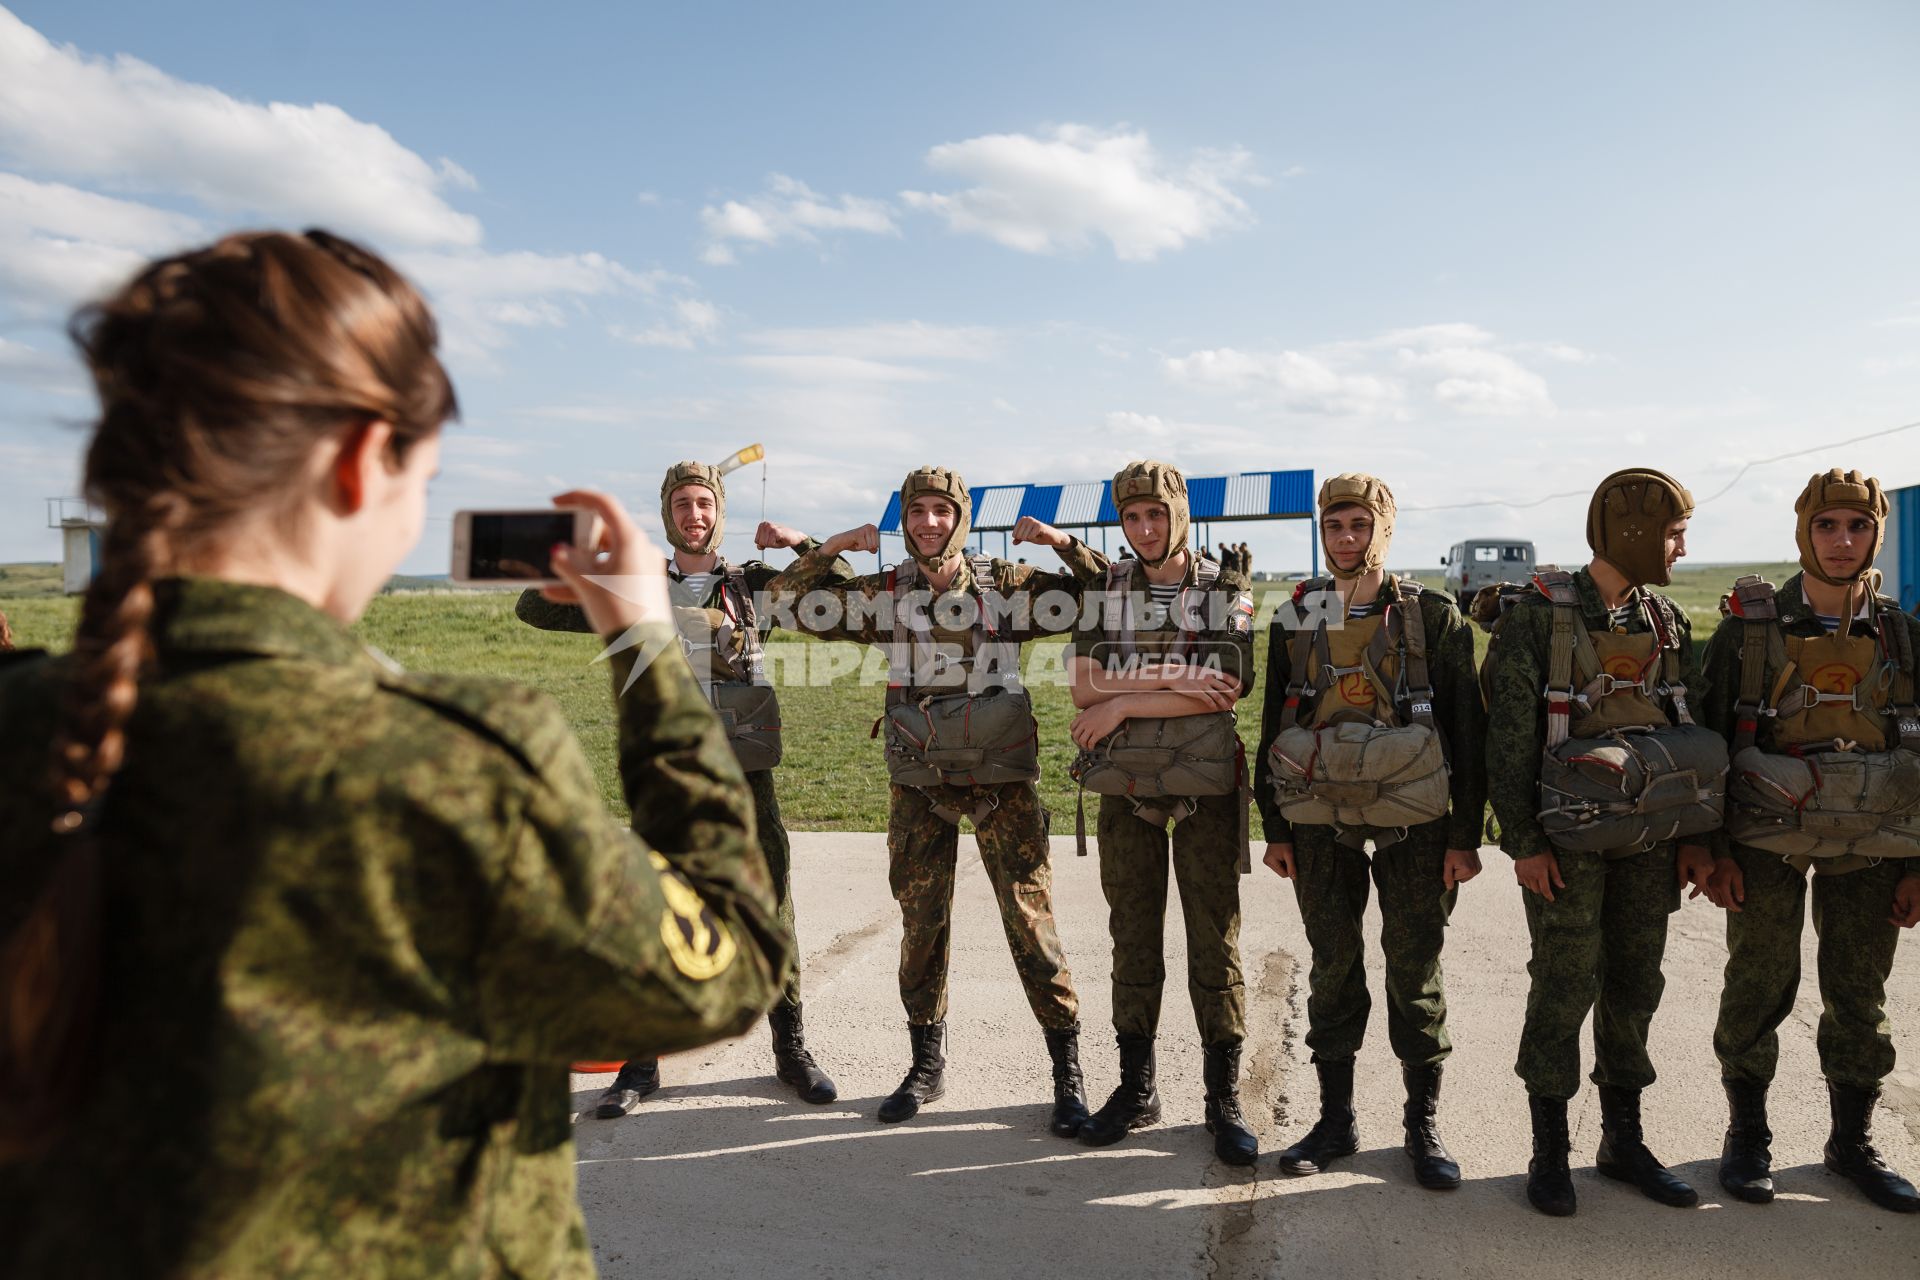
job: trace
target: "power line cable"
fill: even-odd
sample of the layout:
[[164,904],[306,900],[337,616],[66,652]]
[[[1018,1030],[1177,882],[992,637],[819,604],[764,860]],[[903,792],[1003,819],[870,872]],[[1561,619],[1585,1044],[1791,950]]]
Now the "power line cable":
[[[1886,429],[1750,461],[1744,464],[1722,488],[1695,503],[1697,507],[1714,501],[1731,491],[1749,471],[1755,468],[1810,454],[1876,439],[1920,428],[1920,420]],[[1494,499],[1425,506],[1401,507],[1403,512],[1431,512],[1486,507],[1503,507],[1516,510],[1532,508],[1560,499],[1590,496],[1591,490],[1557,492],[1524,502]]]

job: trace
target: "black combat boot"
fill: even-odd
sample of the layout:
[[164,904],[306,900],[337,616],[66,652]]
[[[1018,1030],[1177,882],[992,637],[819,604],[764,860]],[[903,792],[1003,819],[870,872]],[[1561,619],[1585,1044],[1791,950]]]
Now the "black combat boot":
[[1577,1206],[1568,1164],[1570,1148],[1567,1101],[1529,1093],[1529,1103],[1532,1127],[1533,1153],[1528,1169],[1527,1196],[1535,1210],[1550,1216],[1572,1216]]
[[1871,1142],[1870,1129],[1871,1114],[1879,1095],[1878,1089],[1863,1089],[1827,1081],[1833,1129],[1824,1149],[1824,1166],[1854,1183],[1874,1205],[1897,1212],[1920,1212],[1920,1195],[1912,1184],[1890,1168]]
[[1598,1089],[1602,1112],[1602,1138],[1596,1157],[1596,1168],[1602,1175],[1636,1185],[1648,1198],[1672,1207],[1691,1207],[1698,1204],[1698,1195],[1691,1186],[1665,1168],[1645,1145],[1641,1123],[1640,1090],[1601,1085]]
[[772,1035],[777,1078],[794,1089],[802,1100],[817,1105],[833,1102],[837,1097],[837,1088],[832,1080],[819,1068],[805,1044],[801,1004],[782,1001],[768,1011],[768,1020]]
[[923,1104],[937,1100],[944,1095],[945,1039],[945,1023],[941,1022],[908,1026],[912,1050],[912,1065],[898,1088],[881,1103],[876,1117],[883,1123],[898,1123],[913,1117]]
[[1044,1035],[1052,1062],[1054,1101],[1049,1128],[1054,1135],[1066,1138],[1076,1137],[1089,1117],[1078,1053],[1079,1026],[1059,1029],[1044,1029]]
[[613,1119],[632,1114],[644,1099],[660,1089],[658,1058],[630,1060],[623,1065],[613,1082],[597,1101],[594,1114],[599,1119]]
[[1404,1112],[1405,1141],[1404,1149],[1412,1162],[1417,1182],[1424,1188],[1445,1190],[1456,1189],[1462,1180],[1459,1167],[1441,1142],[1435,1126],[1442,1073],[1441,1063],[1422,1066],[1403,1064],[1402,1070],[1407,1094]]
[[1079,1139],[1089,1146],[1105,1146],[1117,1142],[1130,1132],[1160,1122],[1163,1108],[1155,1086],[1154,1037],[1121,1033],[1116,1036],[1120,1060],[1120,1082],[1105,1104],[1081,1125]]
[[1767,1083],[1727,1078],[1722,1080],[1729,1104],[1729,1125],[1725,1135],[1718,1177],[1722,1187],[1735,1198],[1751,1203],[1762,1204],[1772,1202],[1775,1190],[1771,1174],[1771,1133],[1766,1114]]
[[1314,1058],[1320,1089],[1320,1116],[1304,1139],[1282,1151],[1278,1158],[1279,1167],[1288,1174],[1305,1175],[1324,1172],[1335,1158],[1353,1154],[1358,1148],[1357,1124],[1352,1104],[1354,1065],[1352,1058],[1337,1063]]
[[1206,1093],[1206,1129],[1214,1135],[1214,1146],[1216,1157],[1229,1166],[1253,1166],[1258,1156],[1258,1140],[1245,1123],[1239,1099],[1238,1082],[1242,1043],[1238,1040],[1205,1046],[1203,1071]]

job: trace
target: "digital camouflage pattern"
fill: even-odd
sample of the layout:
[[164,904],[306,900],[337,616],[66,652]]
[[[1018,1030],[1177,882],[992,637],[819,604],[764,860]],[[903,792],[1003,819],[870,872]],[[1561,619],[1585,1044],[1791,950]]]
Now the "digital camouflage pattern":
[[[1448,747],[1450,810],[1446,825],[1448,847],[1473,849],[1479,847],[1488,788],[1487,762],[1475,746],[1481,741],[1485,719],[1478,686],[1471,627],[1446,594],[1427,590],[1420,597],[1434,699],[1434,718]],[[1288,627],[1289,611],[1282,609],[1270,625],[1261,737],[1254,761],[1254,794],[1268,843],[1292,841],[1291,824],[1281,815],[1273,793],[1270,762],[1271,745],[1280,732],[1287,687],[1292,678],[1291,645],[1296,632]],[[1390,575],[1370,613],[1397,587],[1398,579]]]
[[[1888,919],[1895,889],[1904,872],[1899,863],[1889,860],[1842,875],[1813,876],[1811,891],[1817,945],[1817,977],[1823,1005],[1815,1041],[1823,1076],[1842,1085],[1874,1091],[1896,1065],[1886,1005],[1886,988],[1901,930]],[[1728,958],[1713,1043],[1725,1078],[1771,1082],[1778,1062],[1778,1028],[1791,1013],[1801,979],[1801,934],[1809,892],[1807,875],[1772,854],[1738,844],[1732,853],[1745,875],[1743,911],[1727,913]]]
[[[1486,748],[1487,791],[1502,849],[1516,860],[1553,850],[1538,818],[1540,762],[1546,739],[1546,706],[1543,695],[1548,676],[1553,606],[1542,593],[1531,591],[1512,607],[1489,654]],[[1676,604],[1671,610],[1677,626],[1684,681],[1691,707],[1699,709],[1704,686],[1693,647],[1691,620]],[[1587,567],[1572,571],[1583,626],[1594,633],[1615,631]],[[1650,631],[1643,609],[1633,608],[1619,634],[1640,635]],[[1636,588],[1627,599],[1635,603],[1646,588]]]
[[1119,1034],[1156,1035],[1166,976],[1164,941],[1169,863],[1178,889],[1188,954],[1188,990],[1202,1045],[1238,1044],[1245,1035],[1245,995],[1238,945],[1241,918],[1239,856],[1242,796],[1234,795],[1198,797],[1195,811],[1168,829],[1137,817],[1125,797],[1101,796],[1097,824],[1101,886],[1109,907],[1109,928],[1113,943],[1112,991],[1114,1028]]
[[1311,948],[1307,1045],[1316,1060],[1334,1062],[1352,1060],[1362,1045],[1371,1007],[1365,967],[1363,920],[1372,887],[1378,887],[1389,1043],[1397,1059],[1412,1066],[1442,1063],[1450,1053],[1441,957],[1447,926],[1459,892],[1444,885],[1444,858],[1448,845],[1447,819],[1412,827],[1405,839],[1368,854],[1337,841],[1333,827],[1301,824],[1293,828],[1296,874],[1291,882]]
[[[642,629],[654,660],[618,704],[620,770],[635,829],[613,822],[564,716],[546,697],[496,681],[399,674],[375,661],[336,621],[273,588],[190,579],[158,584],[157,663],[130,722],[128,759],[107,795],[98,830],[107,848],[104,1020],[99,1073],[62,1144],[48,1157],[0,1170],[0,1272],[10,1276],[592,1276],[593,1265],[576,1195],[568,1087],[569,1062],[682,1050],[743,1032],[775,998],[792,962],[764,862],[753,845],[748,790],[717,723],[663,624]],[[44,770],[64,660],[14,662],[0,672],[0,777],[30,780]],[[0,929],[11,928],[48,868],[47,802],[19,783],[0,791]],[[635,665],[632,650],[610,660],[616,690]]]
[[[1884,989],[1901,932],[1889,919],[1894,891],[1903,875],[1920,875],[1920,859],[1885,860],[1874,865],[1857,856],[1813,860],[1812,911],[1818,940],[1817,961],[1823,1008],[1816,1039],[1823,1075],[1842,1085],[1873,1090],[1892,1069],[1895,1062]],[[1807,869],[1777,855],[1732,841],[1723,831],[1712,838],[1715,857],[1734,857],[1743,871],[1745,898],[1742,911],[1727,913],[1728,956],[1714,1042],[1724,1077],[1767,1083],[1773,1078],[1778,1058],[1778,1028],[1791,1012],[1801,974],[1800,946],[1808,896]],[[1733,740],[1743,663],[1743,622],[1727,617],[1707,645],[1701,722]],[[1786,635],[1816,638],[1828,634],[1805,597],[1801,575],[1793,575],[1775,591],[1780,628]],[[1910,629],[1909,651],[1920,652],[1920,619],[1897,609],[1852,622],[1853,631],[1876,635],[1884,619]],[[1754,741],[1762,750],[1775,750],[1772,719],[1763,716]]]
[[[913,789],[890,784],[888,840],[890,883],[904,921],[899,986],[910,1024],[922,1025],[945,1019],[958,828],[933,812],[934,803],[968,814],[987,803],[995,807],[976,826],[976,841],[992,883],[1016,967],[1036,1017],[1044,1028],[1064,1028],[1077,1024],[1077,1001],[1052,916],[1049,817],[1030,781],[990,787]],[[828,580],[832,560],[816,548],[799,558],[767,588],[778,604],[791,607],[812,592],[826,592],[841,604],[841,618],[815,623],[804,608],[795,608],[796,626],[819,638],[882,646],[892,641],[891,611],[881,612],[873,603],[889,593],[889,573],[863,575],[844,585]],[[1063,574],[994,559],[992,588],[1009,599],[1017,593],[1077,592],[1080,579],[1099,579],[1108,561],[1076,539],[1059,553],[1070,569]],[[979,642],[974,630],[950,631],[934,625],[932,640],[971,655]],[[1024,626],[1003,627],[996,640],[1017,645],[1043,633],[1035,610]],[[964,560],[944,597],[975,590],[972,566]],[[940,616],[938,598],[929,614]]]
[[1530,891],[1521,891],[1533,948],[1527,971],[1531,979],[1516,1070],[1532,1095],[1569,1100],[1579,1089],[1580,1029],[1592,1011],[1596,1063],[1590,1077],[1596,1084],[1635,1090],[1650,1086],[1656,1077],[1647,1050],[1647,1033],[1665,988],[1662,967],[1669,915],[1681,907],[1674,846],[1669,843],[1625,856],[1561,851],[1556,856],[1565,887],[1556,889],[1553,903]]
[[[1516,1070],[1532,1094],[1569,1099],[1579,1088],[1579,1031],[1590,1010],[1595,1018],[1595,1083],[1630,1089],[1643,1088],[1655,1079],[1646,1046],[1647,1030],[1665,987],[1661,970],[1669,917],[1680,906],[1675,844],[1664,842],[1644,851],[1558,852],[1556,858],[1566,888],[1556,888],[1554,903],[1526,890],[1522,894],[1532,942],[1531,983]],[[1543,594],[1530,591],[1509,613],[1489,654],[1487,740],[1489,797],[1503,850],[1516,859],[1554,851],[1538,819],[1538,781],[1546,736],[1544,690],[1547,680],[1553,607]],[[1632,636],[1650,631],[1644,609],[1632,608],[1621,626],[1613,626],[1588,568],[1571,572],[1583,624],[1589,631]],[[1703,688],[1686,613],[1672,607],[1690,705],[1697,708]],[[1638,602],[1642,587],[1631,590],[1627,603]]]
[[[1295,632],[1285,627],[1285,610],[1271,623],[1261,740],[1255,766],[1254,792],[1269,842],[1291,842],[1295,852],[1294,892],[1312,953],[1307,1043],[1317,1060],[1350,1060],[1360,1049],[1371,1006],[1366,980],[1362,920],[1369,895],[1369,879],[1378,886],[1390,1046],[1398,1059],[1413,1066],[1440,1063],[1450,1054],[1441,955],[1457,890],[1447,891],[1441,869],[1447,848],[1479,848],[1487,785],[1481,751],[1484,717],[1478,690],[1471,626],[1446,595],[1428,590],[1420,596],[1436,723],[1449,751],[1449,816],[1409,829],[1405,838],[1367,852],[1339,842],[1333,826],[1291,824],[1279,811],[1273,792],[1269,750],[1281,730]],[[1390,574],[1368,616],[1397,595],[1398,579]]]
[[[1097,824],[1101,885],[1109,907],[1109,928],[1113,943],[1113,1021],[1117,1033],[1151,1036],[1157,1033],[1165,979],[1164,940],[1169,864],[1178,889],[1187,945],[1189,994],[1203,1046],[1241,1042],[1245,1028],[1244,986],[1238,948],[1244,796],[1230,795],[1196,797],[1195,811],[1168,827],[1141,819],[1124,796],[1101,796]],[[1250,583],[1239,573],[1222,569],[1199,616],[1207,625],[1192,635],[1188,660],[1214,664],[1248,688],[1253,683]],[[1136,651],[1144,656],[1169,652],[1180,638],[1179,618],[1169,610],[1152,608],[1143,574],[1133,574]],[[1116,671],[1122,659],[1100,612],[1083,606],[1080,623],[1068,641],[1067,660],[1084,657]],[[1191,555],[1183,589],[1196,587],[1201,556]],[[1084,604],[1103,599],[1104,580],[1084,587]]]
[[[1078,1025],[1078,1004],[1052,912],[1049,819],[1031,782],[993,787],[999,805],[975,826],[976,841],[996,900],[1014,964],[1035,1018],[1043,1028],[1062,1029]],[[977,803],[976,789],[943,787],[922,790],[891,785],[888,829],[889,883],[903,920],[898,984],[909,1023],[921,1026],[947,1018],[952,906],[957,866],[958,827],[932,812],[935,801],[962,807]]]
[[[753,798],[754,832],[767,863],[777,901],[780,922],[795,939],[795,964],[782,989],[783,999],[792,1004],[801,999],[801,971],[798,964],[797,925],[792,897],[790,840],[781,815],[772,770],[761,770],[747,775]],[[696,600],[683,584],[684,574],[669,564],[670,594],[682,623],[682,640],[686,640],[686,620],[697,623],[697,636],[715,635],[726,561],[718,560],[718,573],[705,595]],[[526,590],[516,602],[516,615],[523,621],[545,630],[590,633],[593,629],[578,605],[550,603],[536,590]],[[731,643],[723,650],[711,650],[710,680],[732,680],[743,655],[744,636],[736,630],[730,634]],[[780,571],[763,562],[751,560],[740,567],[750,591],[763,592]],[[827,582],[841,582],[852,579],[851,569],[843,559],[833,559],[827,571]],[[809,538],[799,548],[802,554],[820,545]],[[765,627],[776,625],[771,616],[760,619]]]
[[[669,594],[684,644],[696,646],[689,654],[690,658],[703,649],[708,655],[707,679],[720,682],[740,681],[746,636],[738,627],[723,627],[727,619],[722,596],[723,581],[729,567],[724,558],[716,557],[715,575],[704,594],[697,596],[683,583],[686,575],[668,560]],[[578,605],[549,602],[537,589],[527,589],[517,599],[515,613],[520,620],[543,630],[588,633],[593,629]],[[749,591],[758,597],[782,572],[757,559],[738,566]],[[829,560],[822,582],[841,585],[852,580],[852,570],[843,558]],[[771,610],[756,618],[763,632],[779,625]],[[817,540],[807,539],[798,548],[802,555],[818,547]],[[708,648],[717,635],[725,637],[725,646]]]

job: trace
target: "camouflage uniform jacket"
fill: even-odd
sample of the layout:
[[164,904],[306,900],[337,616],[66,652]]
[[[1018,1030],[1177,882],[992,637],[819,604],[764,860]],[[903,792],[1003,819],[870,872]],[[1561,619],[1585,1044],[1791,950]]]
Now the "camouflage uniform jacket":
[[[1478,849],[1487,794],[1486,762],[1481,745],[1486,727],[1478,686],[1471,626],[1444,592],[1424,591],[1419,598],[1434,697],[1434,718],[1446,744],[1450,771],[1450,800],[1446,842],[1448,849]],[[1255,765],[1254,793],[1268,842],[1291,842],[1292,826],[1279,812],[1271,779],[1270,750],[1281,731],[1287,688],[1292,678],[1292,643],[1297,632],[1285,625],[1291,615],[1283,609],[1270,624],[1261,734]],[[1380,595],[1369,608],[1369,614],[1398,590],[1399,578],[1389,575]],[[1309,581],[1295,597],[1314,585]]]
[[[738,680],[746,636],[738,629],[720,630],[726,608],[721,594],[728,569],[738,567],[749,592],[756,596],[756,604],[780,571],[760,560],[730,567],[723,558],[716,560],[715,575],[703,596],[697,597],[683,585],[686,576],[668,559],[669,591],[683,643],[705,647],[716,633],[728,637],[724,648],[710,648],[709,678],[724,683]],[[516,617],[542,630],[587,633],[593,630],[580,606],[547,601],[536,588],[523,591],[516,603]],[[833,559],[824,580],[833,585],[852,581],[852,570],[844,559]],[[756,624],[763,635],[779,624],[772,609],[756,609]],[[805,539],[798,549],[803,555],[820,546],[817,540]]]
[[[779,609],[793,609],[796,628],[819,638],[879,646],[895,640],[890,600],[893,570],[836,582],[829,575],[834,562],[817,548],[799,558],[769,584],[768,591]],[[1004,601],[1031,607],[1013,609],[1009,617],[996,619],[996,641],[1014,646],[1070,627],[1082,584],[1102,580],[1109,561],[1076,538],[1058,553],[1069,568],[1064,574],[993,558],[991,590]],[[971,563],[965,556],[950,586],[930,603],[927,614],[937,620],[944,602],[979,592]],[[932,643],[971,656],[979,640],[975,628],[950,630],[935,623],[931,629]],[[839,603],[841,616],[820,622],[810,617],[804,598],[819,592],[829,593]],[[1069,605],[1049,631],[1050,616],[1040,606],[1039,597],[1058,592]],[[917,590],[926,591],[925,576],[918,575]]]
[[[273,588],[185,578],[157,584],[156,669],[143,680],[125,759],[98,818],[106,866],[101,1068],[53,1153],[0,1170],[0,1274],[14,1276],[586,1277],[594,1272],[576,1192],[568,1090],[570,1061],[648,1056],[740,1034],[776,996],[792,961],[764,861],[751,839],[750,792],[667,627],[644,628],[645,648],[660,653],[618,703],[620,771],[635,830],[614,822],[561,711],[543,695],[487,679],[401,674],[377,661],[335,620]],[[66,659],[22,658],[0,668],[0,936],[16,926],[56,855],[41,790]],[[634,667],[632,650],[610,660],[616,690]]]
[[[1699,704],[1699,721],[1732,741],[1735,733],[1735,707],[1739,699],[1743,661],[1744,623],[1736,617],[1724,617],[1707,644],[1703,664],[1705,693]],[[1774,591],[1779,626],[1785,635],[1814,638],[1829,634],[1804,595],[1803,574],[1795,573]],[[1867,618],[1856,618],[1850,622],[1851,633],[1877,635],[1882,617],[1891,617],[1910,631],[1912,652],[1920,653],[1920,619],[1894,606],[1883,611],[1876,605]],[[1865,859],[1849,858],[1816,860],[1814,869],[1829,874],[1865,865]],[[1755,735],[1755,745],[1763,750],[1774,751],[1772,718],[1762,716]],[[1708,841],[1716,858],[1730,854],[1731,840],[1724,829],[1712,833]],[[1920,859],[1906,859],[1905,875],[1920,875]],[[1779,673],[1768,672],[1769,681]]]
[[[1489,654],[1486,765],[1489,779],[1488,796],[1499,829],[1501,848],[1516,860],[1554,851],[1538,819],[1540,762],[1546,739],[1546,704],[1544,696],[1549,670],[1553,606],[1543,594],[1529,590],[1504,619]],[[1689,705],[1697,708],[1704,687],[1693,645],[1690,618],[1678,605],[1672,605]],[[1593,633],[1614,629],[1588,568],[1582,567],[1571,574],[1578,595],[1582,624]],[[1626,616],[1623,634],[1640,634],[1651,630],[1643,609],[1635,607]],[[1637,605],[1647,588],[1636,587],[1625,603]]]

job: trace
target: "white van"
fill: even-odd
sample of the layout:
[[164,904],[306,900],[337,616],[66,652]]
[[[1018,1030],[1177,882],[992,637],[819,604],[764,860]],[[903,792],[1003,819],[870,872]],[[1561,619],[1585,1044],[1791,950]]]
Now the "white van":
[[1525,583],[1531,579],[1535,566],[1535,550],[1532,542],[1507,539],[1469,539],[1454,545],[1441,562],[1446,567],[1445,586],[1460,602],[1463,609],[1471,603],[1473,595],[1483,588],[1500,582]]

